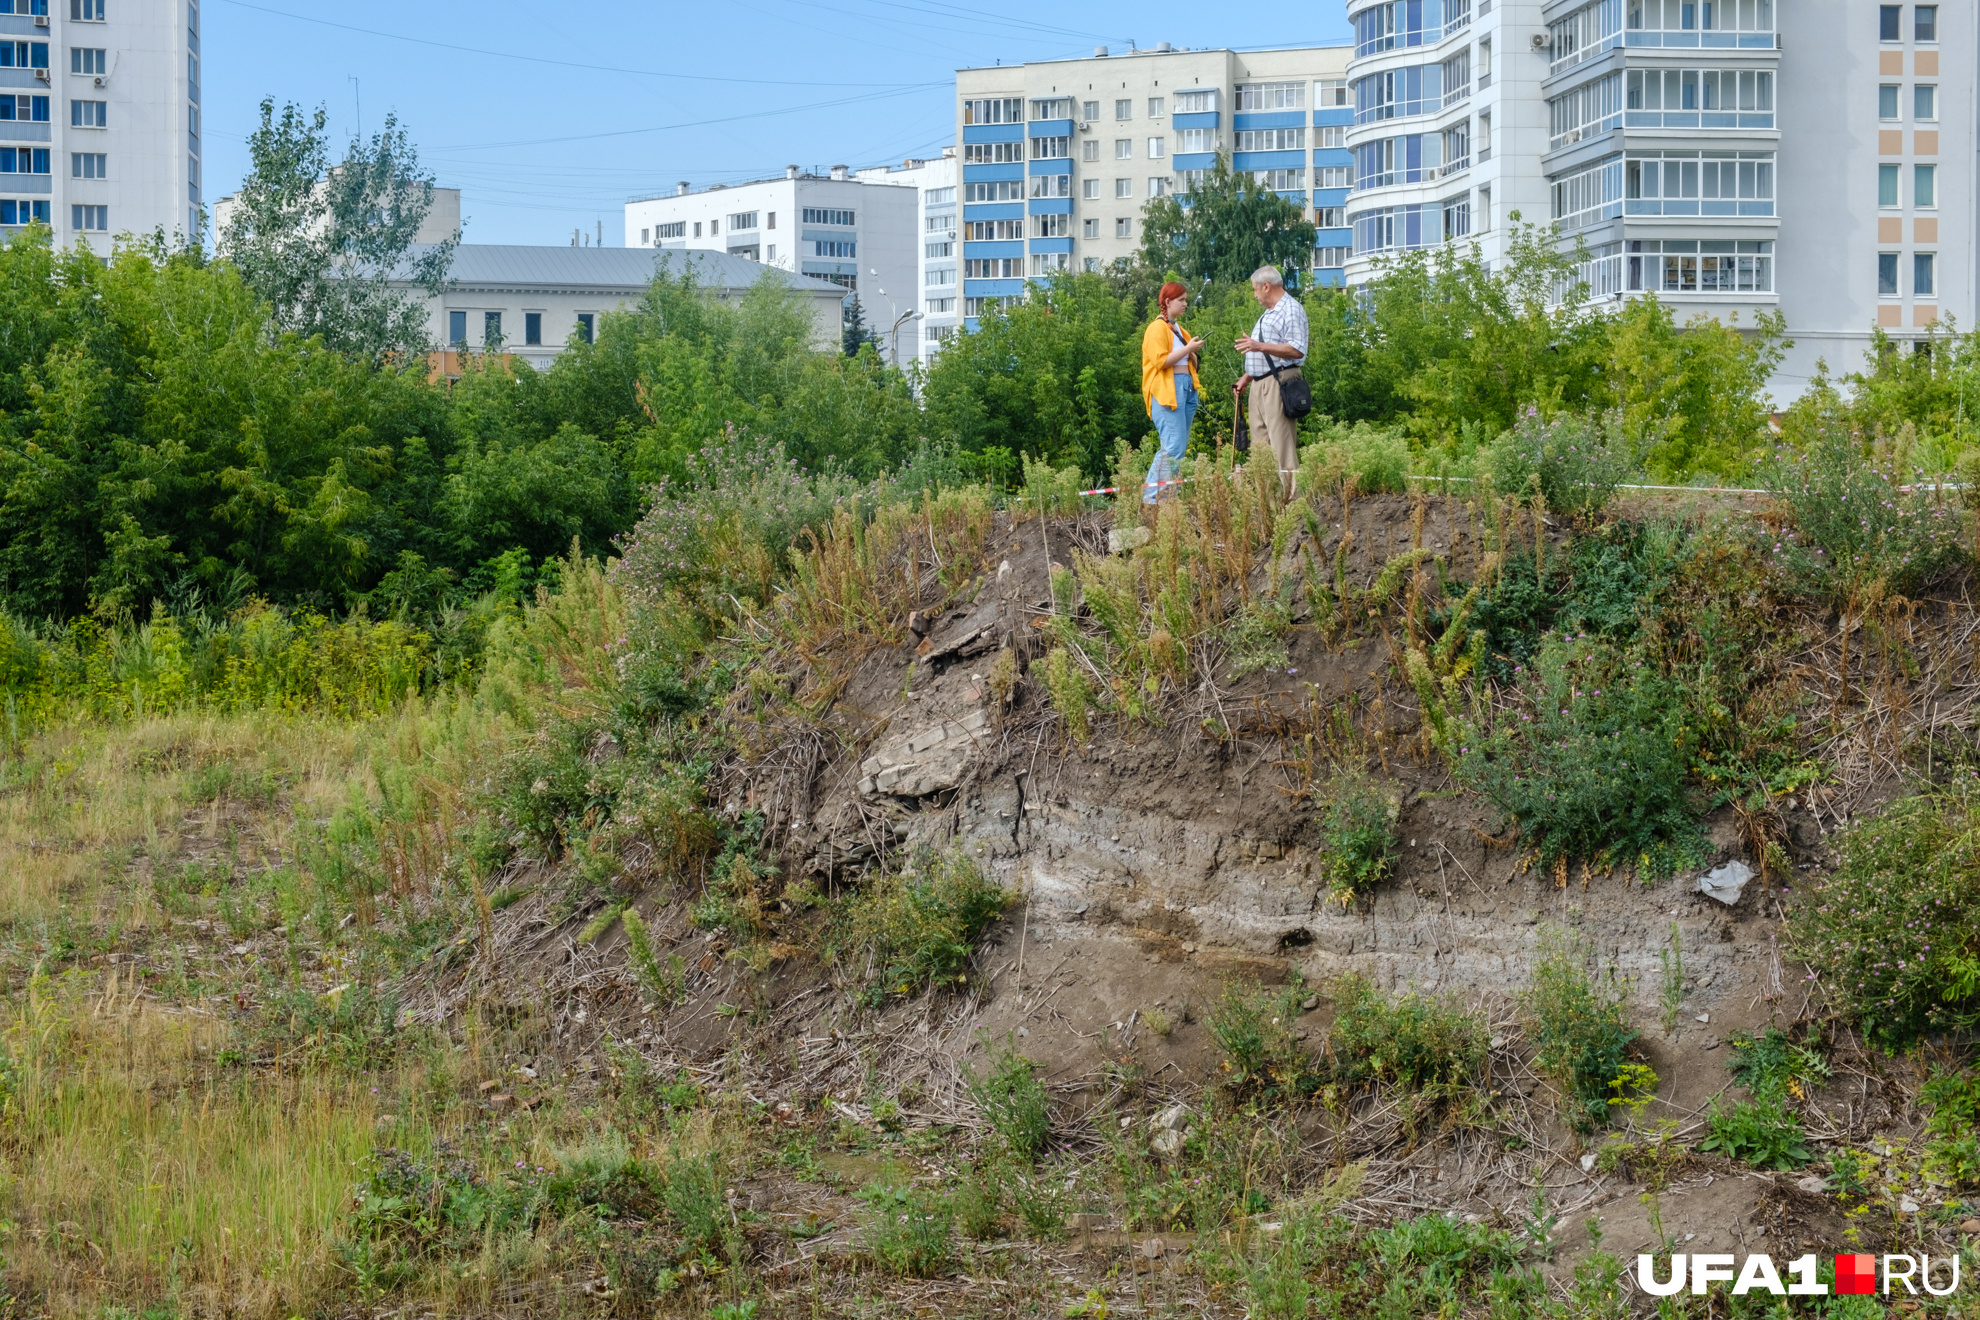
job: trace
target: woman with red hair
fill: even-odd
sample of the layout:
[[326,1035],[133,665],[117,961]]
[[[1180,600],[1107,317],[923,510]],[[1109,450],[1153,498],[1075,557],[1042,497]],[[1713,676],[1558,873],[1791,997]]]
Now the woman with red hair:
[[1203,341],[1190,336],[1178,322],[1188,303],[1187,287],[1177,281],[1165,282],[1158,293],[1159,316],[1146,328],[1142,353],[1142,389],[1146,406],[1158,436],[1158,447],[1143,489],[1143,504],[1155,504],[1164,484],[1172,480],[1186,452],[1191,422],[1201,399],[1196,365]]

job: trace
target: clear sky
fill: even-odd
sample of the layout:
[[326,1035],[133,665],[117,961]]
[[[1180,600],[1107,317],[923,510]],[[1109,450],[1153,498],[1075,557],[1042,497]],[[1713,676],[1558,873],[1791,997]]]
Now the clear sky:
[[1087,55],[1097,45],[1265,47],[1345,41],[1348,31],[1341,0],[1305,5],[1012,0],[996,5],[929,0],[602,0],[524,5],[513,0],[422,0],[377,6],[309,6],[297,0],[203,0],[207,196],[232,192],[246,169],[245,143],[263,97],[326,108],[335,139],[376,131],[389,111],[396,113],[440,183],[462,188],[466,242],[561,243],[577,228],[620,244],[623,201],[690,181],[696,186],[779,174],[786,164],[864,166],[935,154],[953,138],[952,77],[957,67]]

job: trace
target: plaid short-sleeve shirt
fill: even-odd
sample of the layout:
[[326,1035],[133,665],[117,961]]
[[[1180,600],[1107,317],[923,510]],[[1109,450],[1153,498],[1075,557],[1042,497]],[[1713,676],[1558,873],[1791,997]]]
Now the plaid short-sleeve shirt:
[[1286,343],[1299,350],[1300,357],[1295,359],[1268,358],[1266,354],[1251,351],[1245,354],[1245,370],[1247,375],[1255,377],[1266,375],[1273,366],[1297,366],[1302,362],[1308,348],[1309,336],[1307,316],[1297,296],[1287,290],[1274,307],[1267,309],[1259,319],[1250,337],[1260,343]]

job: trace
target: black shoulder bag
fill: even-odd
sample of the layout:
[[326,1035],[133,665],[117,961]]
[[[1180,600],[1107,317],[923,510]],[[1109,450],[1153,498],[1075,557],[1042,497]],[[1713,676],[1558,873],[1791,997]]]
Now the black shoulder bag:
[[[1309,385],[1300,375],[1288,380],[1280,380],[1280,373],[1295,364],[1268,366],[1268,372],[1280,385],[1280,400],[1283,413],[1288,419],[1297,422],[1312,410],[1312,398]],[[1261,354],[1269,364],[1275,360],[1268,354]]]

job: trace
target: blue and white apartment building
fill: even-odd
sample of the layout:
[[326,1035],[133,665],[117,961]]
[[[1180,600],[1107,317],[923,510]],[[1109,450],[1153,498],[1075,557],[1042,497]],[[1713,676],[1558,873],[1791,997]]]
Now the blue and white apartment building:
[[1347,139],[1354,113],[1347,78],[1350,47],[1313,47],[1259,51],[1173,49],[1166,45],[1114,55],[1101,48],[1090,58],[959,70],[956,81],[964,324],[970,325],[985,305],[1022,295],[1027,281],[1063,270],[1100,270],[1139,249],[1141,212],[1149,199],[1186,190],[1220,153],[1307,211],[1318,227],[1317,278],[1338,284],[1349,261],[1348,207],[1352,164]]
[[1774,382],[1777,398],[1799,394],[1820,358],[1839,371],[1857,367],[1873,325],[1914,341],[1945,316],[1973,324],[1976,26],[1971,5],[1828,0],[1350,0],[1355,42],[1347,73],[1354,116],[1346,136],[1356,167],[1347,216],[1354,235],[1347,280],[1367,279],[1384,253],[1474,238],[1489,261],[1502,257],[1514,214],[1587,244],[1590,295],[1607,300],[1654,292],[1684,321],[1702,312],[1750,326],[1761,311],[1780,310],[1794,345]]

